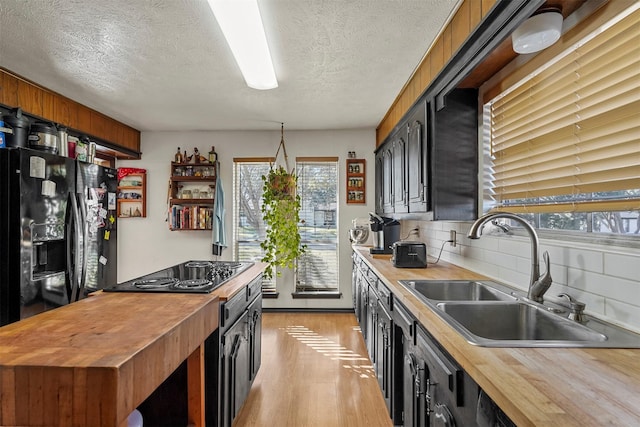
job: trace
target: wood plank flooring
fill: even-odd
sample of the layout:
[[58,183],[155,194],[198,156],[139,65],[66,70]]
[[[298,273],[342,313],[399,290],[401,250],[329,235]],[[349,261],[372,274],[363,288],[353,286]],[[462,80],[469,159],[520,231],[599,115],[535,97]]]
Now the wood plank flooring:
[[249,395],[234,423],[234,427],[262,426],[329,427],[347,426],[352,427],[388,427],[392,425],[354,314],[344,313],[263,313],[262,334],[262,364]]

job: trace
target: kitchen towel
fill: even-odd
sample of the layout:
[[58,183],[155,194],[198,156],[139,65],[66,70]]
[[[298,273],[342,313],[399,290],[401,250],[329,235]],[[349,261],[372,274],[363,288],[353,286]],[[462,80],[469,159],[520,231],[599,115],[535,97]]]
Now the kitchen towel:
[[224,205],[224,193],[219,168],[217,168],[217,172],[214,201],[212,225],[212,254],[218,256],[222,254],[223,249],[227,247],[224,226],[224,216],[225,212]]

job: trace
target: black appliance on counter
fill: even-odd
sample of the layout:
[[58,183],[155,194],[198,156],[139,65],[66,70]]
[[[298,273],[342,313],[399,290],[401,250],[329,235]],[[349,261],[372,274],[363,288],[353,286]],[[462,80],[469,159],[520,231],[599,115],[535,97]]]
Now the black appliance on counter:
[[117,170],[52,154],[45,151],[14,147],[0,149],[0,248],[0,259],[3,263],[0,272],[0,326],[76,301],[88,293],[116,283],[117,247],[116,206]]
[[254,264],[253,262],[217,261],[192,260],[149,274],[112,286],[104,288],[104,292],[150,292],[173,293],[209,293]]
[[401,268],[423,268],[427,267],[427,261],[426,244],[421,242],[413,241],[398,241],[393,244],[392,247],[393,254],[391,260],[394,267]]
[[373,213],[369,213],[371,222],[370,227],[372,232],[373,242],[373,247],[369,249],[371,254],[392,254],[392,245],[400,239],[400,223],[396,220],[392,218],[384,217],[379,216]]

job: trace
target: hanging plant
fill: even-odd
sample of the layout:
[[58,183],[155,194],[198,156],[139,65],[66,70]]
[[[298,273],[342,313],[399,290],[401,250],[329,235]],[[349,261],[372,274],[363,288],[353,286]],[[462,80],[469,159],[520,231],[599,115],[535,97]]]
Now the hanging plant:
[[[268,264],[265,270],[265,277],[269,279],[281,273],[276,268],[293,268],[298,257],[305,252],[306,247],[301,244],[301,238],[298,227],[300,220],[299,213],[301,206],[300,196],[295,193],[297,178],[293,171],[288,172],[288,161],[283,136],[276,155],[276,160],[281,147],[283,151],[287,168],[280,166],[272,166],[267,176],[262,176],[263,184],[263,190],[261,210],[266,227],[266,238],[261,244],[264,254],[262,261]],[[283,124],[281,132],[283,133]]]

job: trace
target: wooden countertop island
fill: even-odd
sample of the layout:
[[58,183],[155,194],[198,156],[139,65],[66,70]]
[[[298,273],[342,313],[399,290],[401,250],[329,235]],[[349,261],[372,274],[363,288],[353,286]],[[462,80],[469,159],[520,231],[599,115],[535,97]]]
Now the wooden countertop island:
[[0,425],[41,426],[112,426],[126,425],[127,416],[188,357],[189,371],[189,418],[196,425],[202,425],[204,417],[201,403],[204,399],[202,385],[203,342],[218,326],[218,298],[211,295],[131,293],[108,293],[98,292],[79,302],[0,328]]
[[203,426],[205,422],[204,405],[204,342],[219,326],[219,303],[240,291],[264,270],[265,264],[257,263],[209,294],[113,292],[96,292],[80,301],[0,328],[0,426],[103,426],[107,427],[126,426],[128,415],[186,360],[188,373],[187,388],[189,425]]
[[420,322],[518,426],[640,426],[640,349],[556,348],[490,348],[471,345],[456,331],[439,317],[436,313],[397,282],[402,279],[486,279],[486,277],[442,261],[425,269],[404,269],[392,267],[388,255],[370,255],[367,247],[357,247],[353,248],[393,293],[395,298],[411,311]]

